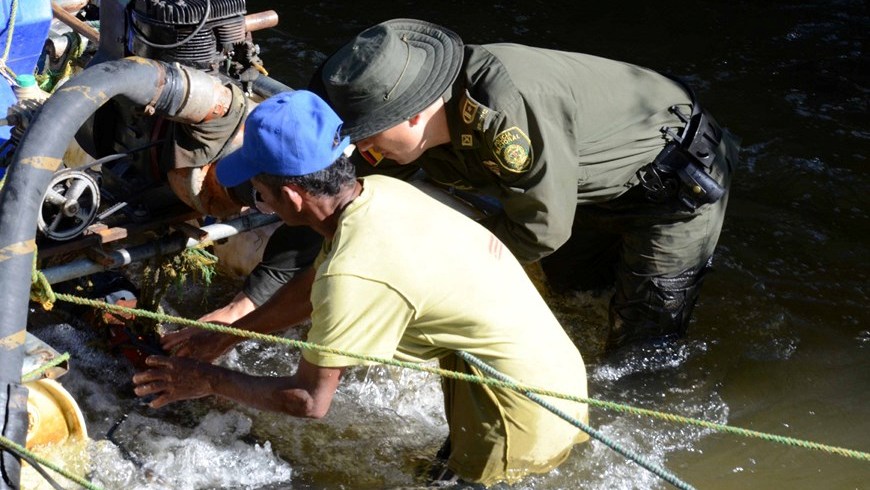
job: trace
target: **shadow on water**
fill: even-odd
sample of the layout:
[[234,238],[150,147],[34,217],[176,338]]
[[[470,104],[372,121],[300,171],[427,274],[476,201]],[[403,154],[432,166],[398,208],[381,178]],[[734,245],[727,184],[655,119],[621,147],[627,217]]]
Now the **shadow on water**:
[[[606,324],[606,298],[564,297],[551,304],[587,358],[592,397],[866,451],[870,432],[870,327],[868,323],[868,182],[870,73],[866,53],[870,19],[866,2],[855,0],[803,2],[692,2],[682,5],[630,1],[607,6],[587,6],[573,2],[437,2],[429,6],[402,0],[386,2],[312,2],[295,5],[249,0],[248,12],[276,9],[282,20],[277,28],[255,34],[272,76],[294,87],[304,87],[316,64],[360,29],[392,17],[418,17],[452,27],[469,43],[506,41],[595,54],[631,62],[687,78],[716,118],[743,137],[742,165],[736,175],[714,272],[707,281],[688,338],[669,345],[640,346],[603,357],[595,343]],[[157,411],[139,406],[126,389],[131,372],[127,366],[93,348],[82,332],[62,322],[39,336],[74,355],[73,370],[63,382],[81,404],[95,442],[89,450],[95,481],[109,488],[383,488],[415,485],[415,470],[433,454],[445,434],[438,381],[430,376],[379,368],[350,372],[327,419],[314,422],[258,413],[215,400],[200,400]],[[632,416],[593,410],[591,424],[699,488],[866,488],[870,470],[866,462]],[[576,449],[565,464],[551,474],[527,479],[515,488],[665,488],[666,484],[596,442]],[[245,343],[224,362],[260,374],[287,374],[296,361],[295,352]],[[130,414],[114,435],[143,465],[139,467],[103,436],[125,412]]]

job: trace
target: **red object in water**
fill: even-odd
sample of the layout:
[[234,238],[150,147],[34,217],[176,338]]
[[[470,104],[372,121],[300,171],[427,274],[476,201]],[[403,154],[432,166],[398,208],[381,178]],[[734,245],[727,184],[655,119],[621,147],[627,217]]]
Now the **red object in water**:
[[[109,338],[109,343],[112,350],[121,353],[136,369],[146,369],[145,360],[151,354],[163,353],[157,335],[142,335],[134,334],[128,326],[136,319],[135,315],[118,312],[112,312],[103,310],[98,313],[94,323],[100,327],[105,327]],[[129,308],[135,308],[137,304],[137,299],[121,299],[116,300],[113,304]]]

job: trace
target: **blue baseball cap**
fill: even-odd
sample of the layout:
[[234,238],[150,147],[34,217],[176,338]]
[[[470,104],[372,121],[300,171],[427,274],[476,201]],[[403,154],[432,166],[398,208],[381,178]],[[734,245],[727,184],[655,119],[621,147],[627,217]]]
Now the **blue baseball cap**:
[[309,91],[299,90],[277,94],[260,103],[251,113],[246,120],[242,147],[217,162],[216,174],[219,182],[224,186],[231,187],[241,184],[261,173],[291,177],[306,175],[323,169],[335,162],[349,144],[349,138],[340,136],[340,130],[343,123],[337,114],[317,95]]

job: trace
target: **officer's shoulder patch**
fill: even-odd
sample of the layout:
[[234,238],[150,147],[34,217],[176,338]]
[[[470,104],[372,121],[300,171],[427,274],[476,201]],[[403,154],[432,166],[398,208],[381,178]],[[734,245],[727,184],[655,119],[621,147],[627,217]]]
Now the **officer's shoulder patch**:
[[469,126],[476,118],[477,112],[480,106],[477,102],[467,95],[463,100],[461,109],[463,122]]
[[372,148],[366,150],[358,150],[358,152],[371,166],[376,167],[383,160],[384,156]]
[[530,140],[526,134],[519,127],[513,126],[495,135],[492,143],[495,156],[503,168],[509,172],[518,173],[523,173],[530,169],[533,156],[533,151]]
[[467,89],[460,102],[460,109],[462,121],[467,129],[477,131],[482,131],[486,128],[488,120],[491,120],[494,114],[493,111],[476,100],[472,97]]

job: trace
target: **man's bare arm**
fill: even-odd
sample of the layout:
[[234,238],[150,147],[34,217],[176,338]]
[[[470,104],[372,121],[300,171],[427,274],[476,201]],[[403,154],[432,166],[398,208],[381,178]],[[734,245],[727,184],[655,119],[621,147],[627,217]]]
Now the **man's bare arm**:
[[154,409],[177,401],[217,395],[258,409],[286,413],[297,417],[320,418],[327,414],[344,368],[328,368],[317,366],[301,358],[296,374],[289,377],[263,377],[253,376],[187,358],[152,356],[145,360],[150,369],[135,375],[133,379],[137,396],[157,396],[149,405]]

